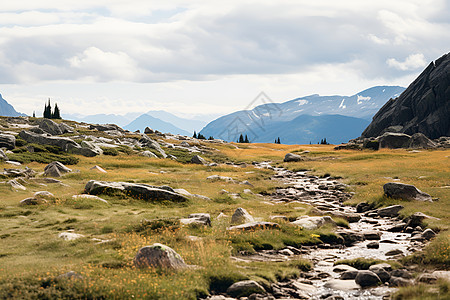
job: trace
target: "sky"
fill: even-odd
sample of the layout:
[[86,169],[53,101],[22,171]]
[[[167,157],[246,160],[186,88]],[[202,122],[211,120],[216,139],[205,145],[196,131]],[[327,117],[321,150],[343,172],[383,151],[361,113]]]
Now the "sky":
[[0,94],[21,113],[41,115],[46,99],[50,98],[57,103],[63,113],[88,115],[102,113],[121,114],[154,110],[165,110],[188,118],[223,114],[246,108],[260,92],[264,92],[277,103],[312,94],[329,95],[351,95],[375,85],[393,85],[408,86],[429,63],[450,51],[450,1],[446,0],[288,0],[266,1],[235,0],[219,1],[208,0],[170,1],[130,0],[15,0],[3,2],[0,6]]

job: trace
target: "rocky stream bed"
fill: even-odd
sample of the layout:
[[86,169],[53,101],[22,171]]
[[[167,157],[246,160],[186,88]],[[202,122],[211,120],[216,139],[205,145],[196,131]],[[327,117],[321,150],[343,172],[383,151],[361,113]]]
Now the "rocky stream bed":
[[[396,205],[376,210],[363,203],[355,207],[346,206],[342,203],[351,198],[353,194],[346,191],[346,186],[334,178],[328,175],[321,177],[314,176],[305,171],[296,172],[270,166],[270,163],[261,163],[256,167],[273,169],[275,173],[273,179],[283,183],[270,198],[270,203],[274,205],[283,205],[287,203],[307,204],[313,206],[311,210],[317,216],[300,218],[293,222],[306,228],[313,229],[333,221],[325,215],[346,219],[349,223],[349,228],[337,228],[337,232],[342,239],[341,243],[323,244],[316,246],[303,246],[299,249],[291,247],[280,250],[263,250],[254,255],[233,257],[233,259],[240,261],[286,261],[299,255],[312,261],[314,266],[310,272],[302,273],[300,278],[286,282],[280,282],[272,285],[267,293],[254,293],[247,298],[250,299],[388,299],[396,287],[414,284],[411,270],[403,269],[392,270],[390,264],[382,263],[371,266],[369,270],[359,270],[347,265],[335,265],[338,260],[361,258],[384,260],[396,260],[415,251],[420,251],[435,234],[431,229],[424,229],[420,227],[423,219],[430,217],[418,212],[404,221],[397,215],[403,206]],[[236,288],[239,290],[240,286],[231,286],[226,296],[211,296],[210,299],[228,299]],[[430,274],[425,274],[429,276],[419,276],[416,280],[426,282],[426,278],[435,278]],[[247,284],[251,287],[255,283],[248,280]]]

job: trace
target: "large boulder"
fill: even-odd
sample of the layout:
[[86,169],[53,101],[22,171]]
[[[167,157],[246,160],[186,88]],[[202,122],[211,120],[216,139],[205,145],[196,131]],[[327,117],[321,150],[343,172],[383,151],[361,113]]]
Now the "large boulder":
[[160,153],[163,158],[165,158],[168,156],[158,143],[149,137],[146,134],[142,134],[140,139],[139,142],[140,144],[141,142],[142,147],[147,147],[155,150]]
[[377,138],[379,142],[379,148],[387,148],[391,149],[402,148],[407,148],[410,142],[411,136],[401,133],[386,132],[381,136]]
[[10,134],[0,134],[0,148],[7,148],[5,149],[11,150],[15,148],[15,144],[16,140],[15,136]]
[[186,225],[198,225],[211,226],[211,221],[210,214],[206,213],[193,213],[195,214],[191,214],[186,218],[180,219],[180,223]]
[[117,125],[115,124],[91,124],[89,127],[89,129],[93,130],[102,131],[117,131],[124,132],[124,130]]
[[392,126],[398,126],[399,132],[411,135],[418,132],[422,133],[432,139],[436,139],[442,136],[450,136],[450,88],[450,53],[443,56],[430,64],[398,98],[389,100],[377,113],[373,118],[372,122],[365,130],[362,134],[362,137],[376,137],[382,134],[385,129]]
[[71,139],[66,137],[56,137],[43,135],[24,130],[19,133],[19,136],[26,141],[30,143],[41,144],[46,145],[50,145],[59,147],[65,151],[66,151],[70,148],[81,148],[81,146],[77,143]]
[[207,164],[207,161],[201,157],[197,155],[196,155],[191,158],[191,163],[205,165]]
[[433,202],[430,195],[419,190],[415,186],[401,183],[392,182],[390,183],[386,183],[383,187],[384,192],[386,196],[396,199],[400,199],[408,201],[412,200]]
[[85,187],[85,192],[89,194],[95,195],[113,193],[122,193],[132,197],[138,199],[146,201],[163,201],[184,202],[188,201],[188,198],[182,195],[175,192],[172,188],[165,186],[159,187],[146,184],[135,183],[119,182],[113,182],[90,180]]
[[46,173],[50,170],[49,169],[55,168],[62,174],[69,173],[73,171],[60,162],[56,161],[54,161],[50,163],[44,168],[44,173]]
[[329,216],[322,216],[324,217],[316,216],[312,217],[308,216],[303,216],[292,222],[292,224],[296,225],[308,230],[313,230],[321,227],[327,224],[332,224],[330,225],[336,226],[336,224],[334,220]]
[[435,148],[437,147],[437,144],[421,133],[416,133],[412,135],[408,145],[408,148],[416,149],[420,149],[422,148],[426,149]]
[[245,297],[255,293],[265,293],[265,289],[258,283],[255,281],[251,280],[247,280],[245,281],[241,281],[233,283],[227,290],[227,294],[234,297]]
[[175,270],[187,268],[188,266],[180,255],[171,248],[165,245],[159,243],[155,243],[154,245],[148,246],[143,247],[139,250],[134,259],[134,263],[136,267],[141,268],[154,268],[175,269]]
[[52,135],[59,135],[63,134],[63,132],[58,124],[52,120],[45,118],[41,118],[43,119],[36,119],[35,122],[38,126],[39,128],[48,133]]
[[280,228],[280,225],[276,223],[270,222],[264,222],[260,221],[258,222],[254,222],[246,223],[229,227],[229,228],[226,229],[231,231],[235,230],[252,231],[263,229],[276,229]]
[[291,153],[289,153],[285,155],[284,162],[296,162],[304,160],[300,155],[298,155]]
[[237,225],[247,223],[251,223],[255,221],[253,217],[243,208],[237,208],[232,216],[231,220],[231,224],[235,224]]
[[91,142],[86,141],[82,141],[81,145],[74,145],[70,144],[66,149],[66,151],[73,154],[82,155],[88,157],[93,157],[98,155],[103,154],[103,150],[99,147]]
[[358,272],[357,276],[355,278],[355,282],[361,286],[362,287],[366,287],[375,286],[379,284],[381,284],[381,279],[374,272],[366,270],[363,270]]

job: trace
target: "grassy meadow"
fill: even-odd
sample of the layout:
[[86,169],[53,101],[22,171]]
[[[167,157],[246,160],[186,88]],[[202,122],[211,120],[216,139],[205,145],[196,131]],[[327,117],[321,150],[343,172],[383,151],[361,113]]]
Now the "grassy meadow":
[[[227,232],[231,215],[237,207],[243,207],[258,220],[269,221],[270,215],[284,215],[293,219],[309,212],[307,204],[270,204],[266,195],[282,184],[271,180],[272,170],[254,168],[251,162],[272,160],[274,166],[281,166],[293,170],[308,170],[317,175],[329,174],[341,177],[355,195],[348,205],[355,205],[361,201],[374,202],[378,207],[401,203],[406,208],[400,212],[406,216],[418,211],[440,219],[425,220],[429,226],[441,233],[425,250],[426,255],[416,255],[406,258],[404,263],[416,263],[423,269],[450,269],[449,246],[450,208],[450,150],[412,152],[407,150],[357,151],[334,151],[332,145],[220,144],[201,142],[211,150],[204,156],[208,161],[246,163],[236,166],[223,164],[213,167],[139,156],[131,151],[89,158],[76,155],[79,163],[68,166],[74,171],[60,178],[64,185],[26,183],[27,191],[15,191],[7,184],[0,184],[0,298],[37,299],[69,298],[90,299],[192,299],[224,291],[232,282],[253,278],[264,285],[296,276],[312,267],[304,258],[282,263],[266,262],[246,262],[229,258],[244,253],[250,254],[261,249],[279,249],[284,247],[324,243],[335,236],[331,227],[313,231],[303,230],[281,223],[279,229],[264,230],[252,232]],[[185,189],[191,193],[206,196],[212,200],[192,198],[186,203],[146,202],[126,196],[102,196],[109,204],[91,200],[72,199],[72,195],[81,194],[90,179],[146,183]],[[197,267],[178,272],[156,269],[136,269],[133,265],[133,258],[139,248],[157,242],[166,244],[179,253],[187,263]],[[439,199],[432,203],[406,202],[383,197],[382,185],[393,180],[411,184]],[[212,220],[212,227],[181,226],[178,221],[192,213],[210,213]],[[47,204],[32,206],[18,206],[19,201],[32,196],[34,192],[44,190],[53,193],[57,198]],[[301,152],[307,150],[308,161],[284,164],[283,159],[287,152]],[[71,230],[86,237],[73,241],[65,241],[58,237],[58,233]],[[83,276],[81,280],[59,279],[55,277],[71,270]],[[215,174],[234,178],[237,182],[210,181],[205,178]],[[47,164],[30,161],[24,165],[41,173]],[[172,152],[183,161],[188,161],[193,154]],[[108,172],[100,173],[89,169],[97,164]],[[247,179],[253,186],[238,184]],[[6,163],[0,163],[0,168],[11,168]],[[226,214],[225,218],[215,219],[221,213]],[[428,293],[425,286],[420,292]],[[248,188],[254,193],[244,193]],[[231,194],[222,193],[223,188]]]

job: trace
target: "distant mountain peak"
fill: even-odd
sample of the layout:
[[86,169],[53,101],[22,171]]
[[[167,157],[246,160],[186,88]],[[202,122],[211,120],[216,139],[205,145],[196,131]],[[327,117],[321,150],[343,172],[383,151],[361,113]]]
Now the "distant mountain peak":
[[24,114],[20,113],[15,110],[13,106],[6,101],[2,96],[0,93],[0,116],[10,116],[14,117],[19,116],[27,116]]

